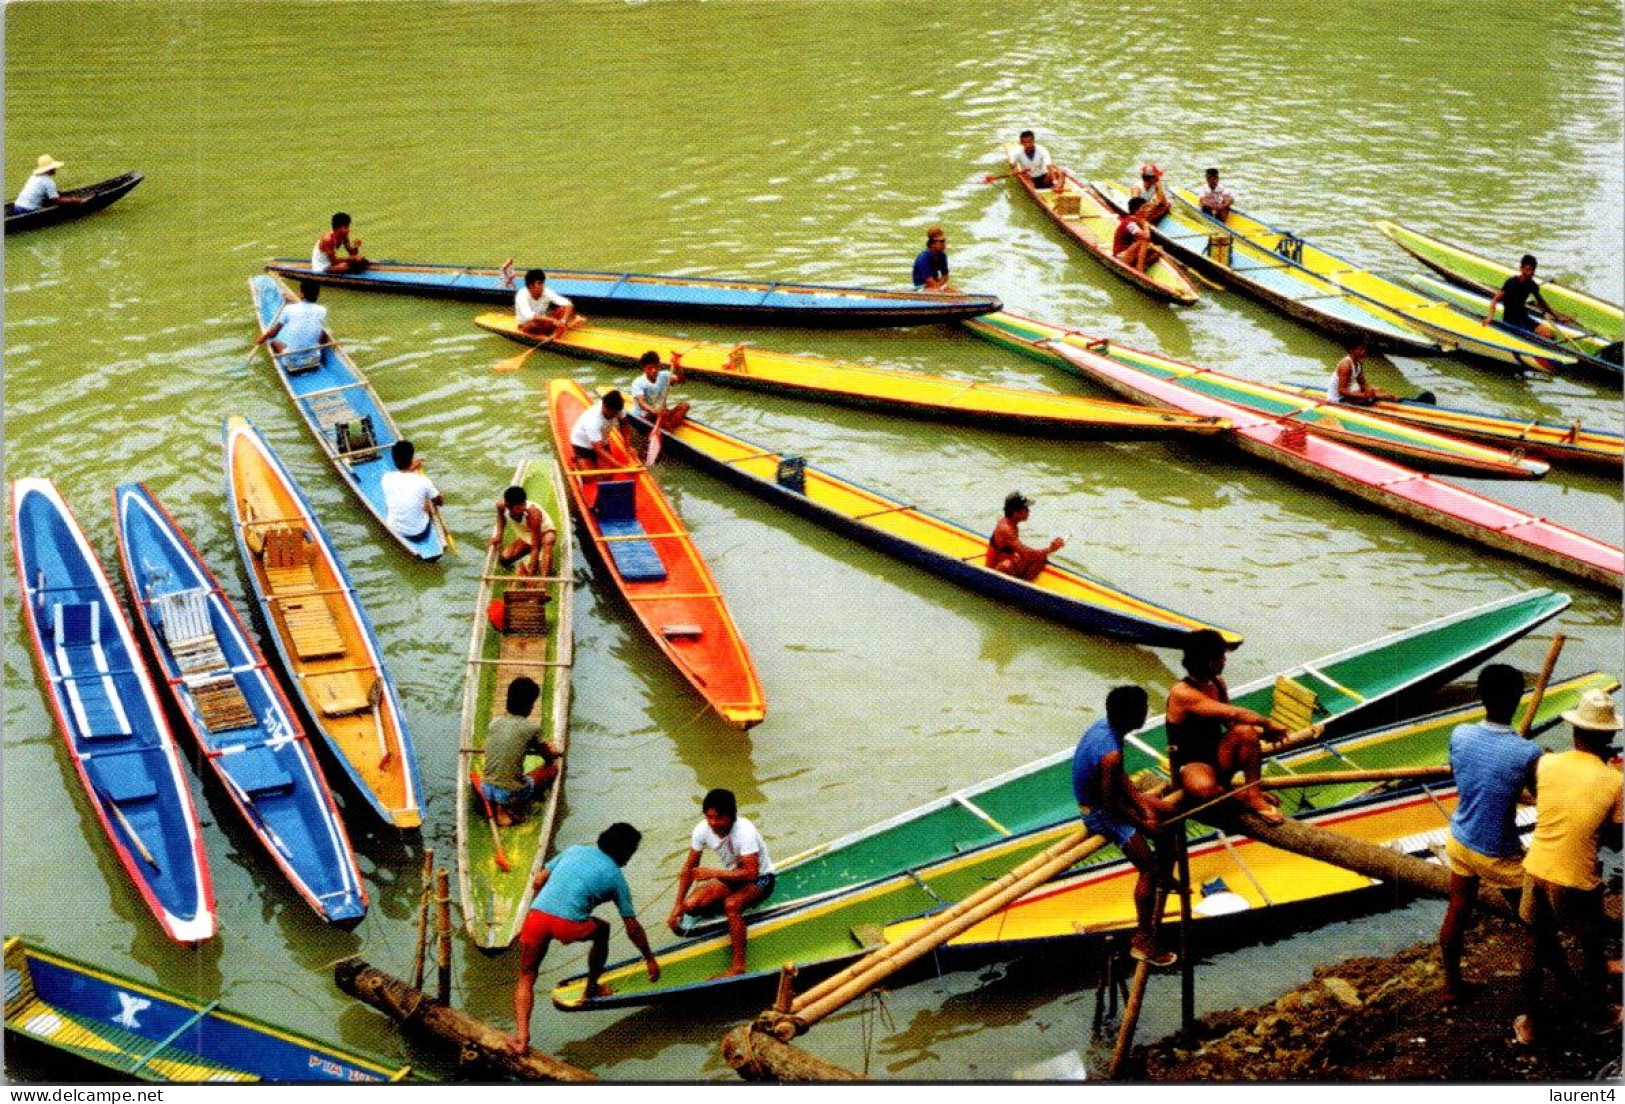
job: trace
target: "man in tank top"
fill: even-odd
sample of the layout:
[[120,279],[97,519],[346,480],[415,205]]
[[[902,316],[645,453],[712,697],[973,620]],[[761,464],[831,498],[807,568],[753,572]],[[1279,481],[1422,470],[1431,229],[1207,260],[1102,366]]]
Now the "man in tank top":
[[1250,709],[1231,704],[1223,674],[1228,648],[1222,636],[1212,628],[1192,631],[1184,646],[1183,661],[1186,677],[1171,688],[1167,705],[1166,726],[1170,766],[1188,801],[1198,805],[1224,796],[1237,770],[1243,773],[1246,785],[1234,798],[1241,806],[1256,813],[1269,824],[1284,821],[1276,800],[1259,789],[1263,742],[1279,740],[1289,734],[1281,724]]
[[1372,405],[1379,401],[1393,400],[1396,396],[1372,387],[1365,376],[1363,365],[1368,355],[1368,347],[1364,341],[1357,341],[1349,350],[1348,354],[1338,362],[1327,389],[1326,400],[1331,403],[1341,403],[1353,405]]
[[496,525],[489,542],[490,547],[498,549],[499,563],[504,567],[515,567],[517,575],[544,576],[552,575],[553,551],[556,540],[556,528],[550,516],[539,504],[529,501],[525,487],[515,485],[506,489],[501,500],[496,503]]

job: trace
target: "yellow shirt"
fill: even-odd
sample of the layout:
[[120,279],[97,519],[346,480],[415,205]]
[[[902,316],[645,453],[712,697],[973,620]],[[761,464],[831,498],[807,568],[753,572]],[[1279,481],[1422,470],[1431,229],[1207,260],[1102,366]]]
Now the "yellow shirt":
[[1575,750],[1541,756],[1536,767],[1536,828],[1523,866],[1526,872],[1549,882],[1587,891],[1601,883],[1596,872],[1599,830],[1611,818],[1621,796],[1622,774],[1591,753]]

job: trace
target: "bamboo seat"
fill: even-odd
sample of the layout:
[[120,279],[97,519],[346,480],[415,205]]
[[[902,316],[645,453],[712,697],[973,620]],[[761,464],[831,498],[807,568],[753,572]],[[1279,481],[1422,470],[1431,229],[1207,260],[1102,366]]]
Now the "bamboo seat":
[[257,726],[258,719],[240,689],[234,676],[228,673],[221,677],[189,684],[188,688],[198,713],[206,728],[212,733]]
[[371,709],[371,700],[369,694],[372,678],[371,671],[344,671],[309,676],[305,683],[307,694],[322,714],[329,717],[349,715]]
[[324,596],[318,593],[318,585],[309,561],[310,554],[304,529],[296,526],[271,528],[265,532],[262,560],[269,596],[280,599],[277,604],[298,658],[315,659],[344,654],[345,643]]
[[545,635],[547,626],[545,604],[549,597],[544,589],[509,589],[504,596],[506,615],[506,632],[510,634],[533,636]]
[[305,401],[312,416],[326,433],[336,435],[338,425],[360,421],[360,416],[344,392],[332,392]]
[[160,595],[156,600],[163,637],[183,676],[197,675],[227,666],[211,621],[208,605],[208,591],[202,587]]
[[1316,692],[1286,676],[1279,676],[1275,681],[1271,718],[1291,731],[1296,732],[1313,724],[1316,713],[1324,712]]

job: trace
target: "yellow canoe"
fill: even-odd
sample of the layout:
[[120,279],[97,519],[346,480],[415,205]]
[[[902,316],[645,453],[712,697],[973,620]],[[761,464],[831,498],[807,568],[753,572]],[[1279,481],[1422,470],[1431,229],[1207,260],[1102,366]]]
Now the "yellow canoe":
[[491,312],[475,319],[480,327],[522,343],[617,364],[634,364],[644,352],[654,350],[668,363],[675,352],[689,378],[918,417],[1029,432],[1098,439],[1120,439],[1186,433],[1215,435],[1229,429],[1227,421],[1151,409],[1128,403],[1098,400],[760,350],[744,345],[731,346],[585,325],[577,326],[550,341],[522,333],[509,313]]

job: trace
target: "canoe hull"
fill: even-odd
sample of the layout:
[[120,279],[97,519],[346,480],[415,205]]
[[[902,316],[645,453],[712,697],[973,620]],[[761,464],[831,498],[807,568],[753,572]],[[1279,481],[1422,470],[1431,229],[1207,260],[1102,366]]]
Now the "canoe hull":
[[[151,656],[206,760],[250,830],[257,836],[286,879],[323,921],[351,929],[364,918],[368,901],[355,856],[328,786],[299,722],[237,612],[189,540],[144,484],[128,483],[114,490],[114,506],[121,563],[136,622],[141,626]],[[158,599],[185,590],[205,592],[208,614],[226,671],[249,714],[247,725],[224,723],[220,732],[211,731],[209,714],[200,703],[201,690],[188,681],[162,631]],[[219,667],[204,674],[217,677]]]
[[[165,713],[128,621],[92,548],[53,482],[25,477],[12,482],[10,510],[21,607],[42,685],[85,795],[121,865],[166,935],[177,942],[197,945],[215,933],[214,895],[196,810]],[[59,607],[63,623],[83,613],[88,627],[69,642],[56,627]]]
[[141,172],[131,172],[81,188],[69,190],[62,195],[86,198],[86,203],[69,205],[54,205],[23,214],[14,213],[13,203],[5,204],[5,233],[9,235],[76,220],[106,208],[132,191],[145,178]]
[[[756,325],[788,325],[825,328],[884,328],[953,322],[1003,308],[997,297],[966,294],[933,295],[820,285],[773,283],[548,269],[548,287],[569,299],[582,313],[654,318],[676,318]],[[268,271],[295,280],[313,279],[320,283],[354,289],[511,305],[517,289],[503,285],[500,268],[427,265],[387,261],[377,262],[362,273],[314,273],[306,262],[282,258],[266,265]]]

